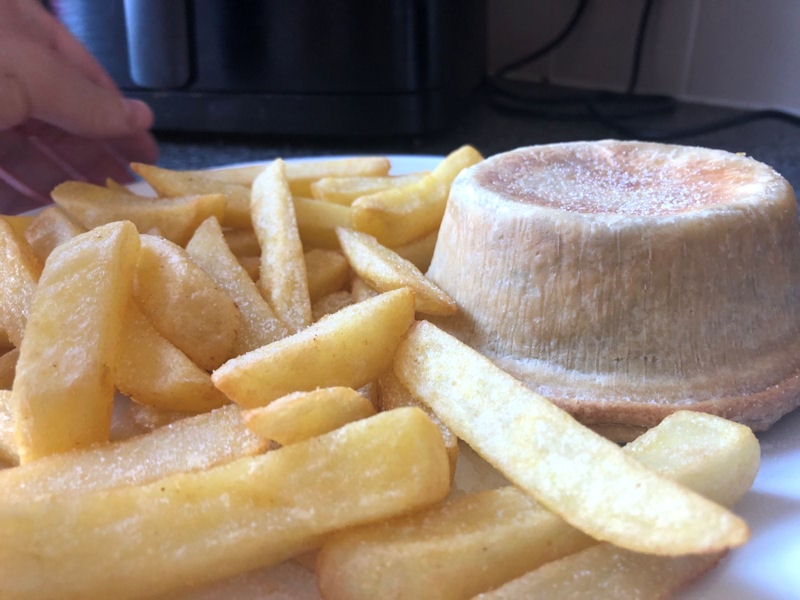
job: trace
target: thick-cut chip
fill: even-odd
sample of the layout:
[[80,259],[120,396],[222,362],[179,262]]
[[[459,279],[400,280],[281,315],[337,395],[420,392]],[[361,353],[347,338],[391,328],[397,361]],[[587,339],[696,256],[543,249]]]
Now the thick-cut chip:
[[415,265],[379,243],[373,236],[349,229],[339,228],[337,234],[343,251],[350,265],[356,274],[379,292],[408,287],[414,291],[416,312],[433,315],[446,316],[454,314],[458,309],[456,302],[446,293],[426,277]]
[[669,599],[677,591],[715,566],[724,557],[725,552],[671,557],[636,553],[618,548],[610,544],[601,544],[549,563],[492,591],[475,596],[475,600],[517,600],[521,598],[546,598],[554,600],[594,600],[600,596],[604,598],[623,598],[627,600]]
[[43,263],[55,247],[81,233],[85,232],[85,228],[77,223],[63,210],[57,206],[53,205],[44,208],[36,214],[32,222],[25,230],[25,237],[37,257]]
[[379,374],[390,367],[394,350],[414,320],[413,293],[406,287],[346,307],[321,319],[298,333],[230,360],[213,372],[212,381],[233,401],[247,408],[262,406],[293,391],[308,391],[321,387],[344,386],[356,389],[376,379]]
[[444,498],[449,490],[449,469],[439,430],[421,410],[409,408],[382,413],[347,425],[327,434],[254,457],[243,458],[209,470],[178,474],[140,486],[128,486],[97,492],[55,495],[44,498],[0,503],[0,527],[5,539],[0,548],[0,595],[4,598],[137,598],[171,594],[180,589],[282,561],[320,545],[330,532],[422,508]]
[[257,236],[252,229],[223,229],[224,238],[231,252],[237,257],[246,256],[259,256],[261,251]]
[[341,252],[316,248],[306,252],[304,256],[306,264],[309,294],[312,302],[324,296],[343,289],[349,281],[350,273],[348,262]]
[[399,255],[414,264],[423,273],[427,271],[431,261],[438,237],[438,229],[422,237],[402,245],[391,248]]
[[242,316],[233,299],[199,266],[193,261],[184,249],[164,238],[150,235],[141,235],[141,250],[133,290],[134,297],[145,315],[153,324],[157,331],[194,361],[198,366],[209,371],[217,367],[231,356],[241,326]]
[[324,177],[310,184],[310,190],[313,198],[343,205],[349,205],[358,197],[417,182],[430,173],[426,171],[410,173],[398,175],[374,176]]
[[429,323],[419,322],[410,332],[398,349],[394,362],[394,373],[410,391],[427,404],[453,431],[520,488],[577,528],[594,537],[634,551],[668,555],[715,552],[743,544],[750,534],[746,523],[726,509],[679,485],[656,474],[625,454],[617,445],[580,424],[567,413],[492,364],[486,357]]
[[125,486],[140,485],[178,473],[207,469],[241,457],[261,453],[266,447],[264,440],[250,431],[242,421],[239,408],[233,404],[212,411],[185,418],[147,433],[110,444],[105,444],[86,449],[51,455],[17,468],[0,472],[0,502],[21,501],[54,495],[85,493]]
[[222,230],[216,219],[212,217],[199,226],[186,248],[188,254],[234,301],[242,316],[242,322],[237,336],[232,355],[236,356],[282,338],[289,334],[289,328],[278,319],[269,305],[260,293],[250,275],[246,272],[227,246]]
[[8,221],[6,217],[0,217],[0,330],[4,331],[13,345],[19,346],[27,320],[33,296],[41,270],[41,264],[24,238]]
[[144,432],[149,432],[187,418],[196,416],[195,414],[179,411],[171,411],[130,401],[127,405],[126,409],[127,417],[133,426],[140,429]]
[[414,183],[358,198],[352,203],[354,228],[373,235],[383,244],[391,247],[405,244],[428,234],[437,229],[441,221],[452,182],[460,171],[482,160],[480,153],[471,146],[463,146],[447,156],[429,175]]
[[20,459],[24,463],[49,454],[108,441],[114,394],[113,373],[119,353],[123,319],[129,298],[140,246],[139,235],[131,222],[115,222],[79,235],[54,249],[46,263],[34,296],[17,364],[12,400]]
[[351,292],[347,290],[340,290],[321,297],[312,304],[312,315],[315,322],[327,315],[334,313],[343,308],[350,305],[354,302]]
[[254,432],[263,438],[285,445],[296,443],[331,431],[348,423],[374,415],[375,409],[370,400],[349,387],[329,387],[303,392],[295,392],[274,401],[268,405],[243,411],[242,416],[247,426]]
[[312,318],[305,262],[290,191],[285,176],[285,163],[279,159],[274,161],[256,179],[252,187],[251,208],[253,226],[261,247],[261,266],[258,284],[262,294],[269,302],[278,317],[295,332],[312,323]]
[[154,198],[117,191],[84,182],[70,181],[58,185],[51,193],[54,202],[63,209],[82,226],[88,229],[114,221],[128,220],[134,223],[140,232],[158,230],[163,236],[179,245],[184,245],[200,223],[210,216],[222,217],[226,209],[226,197],[221,194],[209,194],[172,198]]
[[294,197],[293,201],[300,238],[306,248],[317,248],[338,249],[339,245],[335,229],[339,227],[352,227],[351,209],[348,207],[306,197]]
[[[361,156],[329,159],[316,159],[297,161],[290,161],[286,163],[286,177],[293,195],[311,196],[310,186],[313,182],[324,177],[375,176],[383,176],[387,175],[391,166],[390,160],[386,157],[378,156]],[[199,171],[187,171],[192,174],[247,186],[251,186],[266,165],[258,164]]]
[[376,403],[380,410],[390,410],[405,406],[415,406],[425,411],[436,425],[440,428],[448,455],[453,473],[455,473],[459,452],[459,445],[457,436],[440,420],[430,408],[411,394],[396,377],[393,371],[389,369],[381,374],[376,382],[377,386]]
[[387,176],[391,167],[391,162],[387,157],[379,156],[358,156],[333,159],[321,159],[298,161],[291,161],[287,163],[286,176],[293,195],[298,196],[311,196],[310,184],[324,177],[357,176]]
[[0,389],[6,390],[10,390],[14,379],[19,352],[19,348],[13,348],[6,351],[0,356]]
[[115,374],[115,382],[118,389],[137,402],[168,410],[195,413],[204,412],[224,405],[229,401],[212,383],[209,373],[201,368],[174,345],[160,334],[143,314],[135,302],[130,302],[124,321],[122,336],[122,347]]
[[135,162],[131,164],[131,169],[147,182],[159,196],[168,198],[208,194],[223,194],[227,201],[224,215],[220,219],[221,224],[225,226],[243,228],[250,227],[251,223],[250,214],[250,187],[236,183],[231,183],[212,178],[203,173],[180,171],[167,169],[152,165]]
[[[345,532],[336,536],[323,547],[318,559],[318,580],[326,598],[356,600],[378,598],[455,600],[493,589],[544,564],[597,543],[568,524],[513,486],[504,487],[470,494],[409,516]],[[625,447],[624,451],[641,463],[723,504],[732,505],[750,488],[758,470],[760,459],[759,442],[748,427],[712,415],[685,411],[675,413]],[[536,597],[532,594],[521,594],[521,598]]]
[[[15,440],[15,429],[14,420],[11,408],[11,391],[6,389],[0,391],[0,462],[10,465],[17,465],[19,462],[19,457]],[[0,484],[0,494],[3,491],[2,484]],[[0,469],[1,474],[8,469]]]
[[360,277],[355,274],[351,279],[351,292],[354,302],[359,302],[377,295],[379,293]]

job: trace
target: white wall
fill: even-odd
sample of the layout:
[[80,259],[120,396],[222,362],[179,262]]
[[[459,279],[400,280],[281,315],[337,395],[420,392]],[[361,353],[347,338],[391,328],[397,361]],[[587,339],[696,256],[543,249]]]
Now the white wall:
[[[774,108],[800,114],[800,4],[799,0],[655,0],[643,50],[638,91],[668,94],[684,100],[747,108]],[[556,50],[534,66],[518,72],[516,76],[537,80],[546,79],[554,83],[589,88],[623,91],[627,84],[643,0],[590,0],[582,20],[569,38]],[[493,69],[545,43],[567,22],[578,0],[489,0],[489,67]]]

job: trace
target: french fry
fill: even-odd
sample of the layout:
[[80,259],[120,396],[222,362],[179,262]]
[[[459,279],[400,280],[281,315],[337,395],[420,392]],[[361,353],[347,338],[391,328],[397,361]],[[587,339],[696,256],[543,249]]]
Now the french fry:
[[312,198],[343,205],[349,205],[358,197],[417,182],[430,173],[426,171],[410,173],[398,175],[373,176],[324,177],[312,182],[309,186]]
[[0,217],[0,327],[6,334],[10,342],[16,347],[20,344],[25,326],[27,322],[33,295],[41,272],[41,264],[24,238],[9,222],[6,217]]
[[[19,457],[15,440],[15,428],[11,405],[11,391],[4,389],[0,391],[0,461],[9,465],[19,465]],[[4,472],[8,469],[0,469],[0,473]]]
[[405,406],[412,406],[417,407],[425,411],[431,419],[440,429],[453,473],[455,473],[459,452],[459,445],[457,436],[440,420],[430,408],[411,394],[396,377],[391,369],[381,374],[376,381],[377,385],[376,404],[382,411],[389,410]]
[[0,503],[28,500],[63,494],[80,494],[126,486],[140,485],[179,473],[204,470],[244,456],[250,456],[263,452],[267,446],[264,440],[249,430],[242,421],[238,407],[228,405],[212,411],[184,418],[150,432],[110,444],[99,445],[85,449],[51,455],[16,468],[0,472]]
[[261,267],[258,282],[259,289],[279,318],[293,331],[297,331],[312,323],[311,308],[303,249],[299,236],[293,203],[285,175],[285,163],[277,158],[256,179],[252,187],[251,208],[253,225],[261,248]]
[[46,263],[34,295],[17,365],[12,395],[12,406],[16,429],[16,440],[22,464],[49,454],[108,441],[114,393],[113,373],[119,352],[123,317],[129,297],[140,246],[138,233],[131,222],[115,222],[80,235],[54,249]]
[[132,170],[148,183],[159,196],[170,198],[209,194],[223,194],[226,198],[226,209],[220,220],[221,225],[229,227],[246,228],[251,226],[250,211],[250,187],[242,184],[222,181],[208,176],[204,173],[190,172],[167,169],[153,165],[134,162],[130,165]]
[[430,323],[420,322],[413,327],[398,349],[393,366],[398,379],[416,396],[429,405],[444,423],[520,488],[580,530],[594,537],[633,551],[666,555],[718,552],[744,543],[750,534],[746,523],[725,508],[655,473],[629,457],[615,444],[586,428],[568,414],[492,364],[488,359]]
[[19,352],[19,348],[13,348],[6,351],[0,356],[0,389],[5,390],[10,390],[14,379]]
[[382,244],[390,247],[402,245],[422,237],[437,229],[444,213],[450,185],[460,171],[482,160],[480,153],[471,146],[463,146],[447,156],[430,174],[417,182],[358,198],[352,204],[353,228],[375,236]]
[[339,245],[335,231],[337,227],[352,227],[351,209],[348,207],[310,198],[295,196],[293,202],[300,237],[305,247],[310,248],[317,248],[338,249]]
[[423,274],[427,271],[431,261],[438,237],[438,229],[422,237],[402,245],[391,248],[396,253],[416,266]]
[[143,314],[135,302],[131,302],[128,307],[123,326],[121,351],[115,372],[115,382],[119,391],[140,403],[147,404],[165,410],[195,413],[204,412],[228,403],[227,398],[213,385],[209,373],[202,369],[175,346],[160,334]]
[[223,229],[224,238],[231,252],[236,256],[258,256],[261,251],[257,236],[252,229]]
[[266,301],[261,295],[251,277],[245,272],[227,246],[220,225],[214,218],[210,218],[198,227],[185,249],[188,254],[235,302],[243,317],[234,348],[234,357],[287,336],[290,330],[276,316]]
[[403,287],[408,287],[413,290],[415,297],[415,311],[432,315],[449,316],[458,311],[457,305],[451,297],[432,282],[413,264],[379,243],[373,236],[346,228],[338,228],[336,232],[347,260],[355,273],[377,291],[382,292]]
[[349,387],[328,387],[309,391],[292,393],[276,400],[265,406],[242,411],[242,417],[248,428],[261,437],[285,445],[296,443],[331,431],[348,423],[374,415],[375,409],[370,400]]
[[141,238],[141,249],[134,282],[133,295],[142,311],[158,332],[183,352],[200,367],[209,371],[215,368],[231,357],[242,322],[242,316],[234,300],[199,266],[193,261],[184,249],[164,238],[143,234]]
[[539,597],[560,600],[595,600],[601,589],[604,597],[613,598],[640,599],[669,598],[687,583],[697,578],[715,566],[723,556],[725,552],[671,557],[640,554],[618,548],[609,544],[602,544],[549,563],[492,591],[477,595],[474,600],[513,600]]
[[359,302],[378,295],[378,292],[359,276],[355,275],[351,279],[351,292],[354,302]]
[[[426,597],[435,600],[466,598],[493,589],[542,565],[598,543],[575,529],[513,486],[503,487],[471,494],[412,515],[345,532],[327,542],[318,557],[318,582],[329,600],[394,597],[398,599]],[[726,505],[734,503],[750,488],[758,469],[760,454],[758,441],[747,427],[715,416],[687,411],[675,413],[623,449],[626,453],[643,464]],[[522,593],[519,598],[540,597],[532,593]],[[627,599],[627,593],[612,596]],[[657,557],[669,561],[672,557]]]
[[37,258],[43,263],[56,246],[87,230],[78,224],[65,213],[60,207],[53,205],[44,208],[36,214],[31,223],[25,230],[25,237]]
[[298,333],[230,360],[212,373],[212,380],[230,399],[246,408],[263,406],[280,397],[295,391],[308,391],[321,387],[344,386],[356,389],[372,381],[391,365],[391,357],[401,338],[412,324],[414,318],[413,293],[406,287],[346,307],[321,319]]
[[144,432],[150,432],[162,427],[175,423],[184,419],[196,416],[195,414],[179,411],[171,411],[130,401],[127,406],[128,417],[132,424],[140,429]]
[[334,313],[347,306],[353,304],[353,295],[347,290],[340,290],[326,295],[315,301],[312,305],[312,315],[315,322],[321,319],[323,316]]
[[287,163],[286,176],[293,195],[309,197],[311,193],[310,187],[313,182],[325,177],[352,176],[384,176],[388,175],[391,165],[389,158],[378,156],[358,156],[345,158],[329,159],[318,159],[302,161],[294,161]]
[[70,181],[58,185],[51,193],[54,202],[83,227],[89,229],[114,221],[128,220],[134,223],[140,232],[147,232],[155,228],[165,237],[179,245],[184,245],[198,225],[209,216],[223,217],[226,209],[226,197],[221,194],[209,194],[172,198],[155,198],[117,191],[88,183]]
[[350,270],[347,260],[340,252],[315,248],[304,253],[308,282],[309,295],[312,302],[324,296],[343,289],[349,280]]
[[449,468],[439,432],[422,411],[407,407],[349,424],[332,432],[258,456],[242,458],[208,470],[173,475],[147,484],[79,494],[60,494],[32,500],[0,502],[0,528],[4,533],[4,543],[0,547],[0,596],[6,599],[84,597],[140,598],[172,593],[183,588],[280,562],[318,546],[327,535],[336,530],[417,509],[443,499],[449,489]]

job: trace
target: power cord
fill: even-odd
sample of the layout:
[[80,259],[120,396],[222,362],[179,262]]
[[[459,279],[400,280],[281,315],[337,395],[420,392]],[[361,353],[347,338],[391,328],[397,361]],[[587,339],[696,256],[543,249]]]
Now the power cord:
[[800,116],[777,110],[745,111],[731,116],[687,128],[654,130],[639,128],[629,124],[634,119],[672,113],[678,106],[677,100],[670,96],[636,93],[641,67],[641,59],[648,26],[655,0],[644,0],[639,19],[627,87],[625,93],[583,91],[514,79],[509,74],[542,58],[562,44],[576,28],[585,12],[589,0],[579,0],[564,27],[548,42],[522,57],[499,68],[487,81],[487,101],[495,110],[508,114],[563,120],[593,120],[607,127],[620,137],[653,141],[668,141],[711,133],[762,120],[776,120],[800,127]]

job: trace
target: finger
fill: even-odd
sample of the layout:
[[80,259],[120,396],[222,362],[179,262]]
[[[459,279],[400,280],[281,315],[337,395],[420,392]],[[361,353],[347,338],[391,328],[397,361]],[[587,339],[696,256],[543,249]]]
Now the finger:
[[37,39],[45,46],[49,46],[68,61],[83,72],[86,77],[100,86],[114,91],[117,86],[103,67],[81,42],[77,40],[67,28],[42,6],[35,2],[26,2],[27,20],[29,24],[28,35]]
[[50,48],[16,36],[2,36],[0,42],[0,128],[12,127],[34,117],[57,126],[69,132],[90,137],[119,137],[152,126],[153,114],[143,102],[123,98],[116,90],[110,90],[90,80],[79,69],[67,62]]

